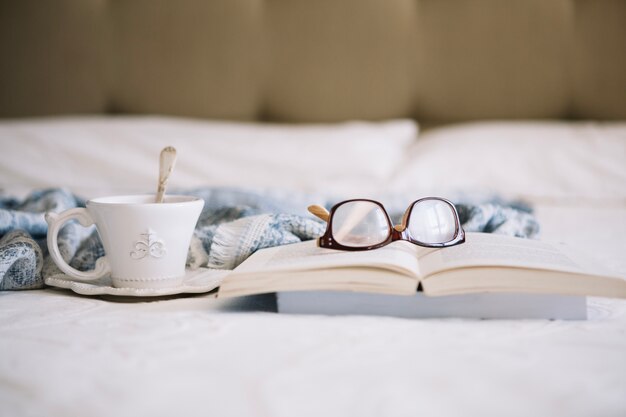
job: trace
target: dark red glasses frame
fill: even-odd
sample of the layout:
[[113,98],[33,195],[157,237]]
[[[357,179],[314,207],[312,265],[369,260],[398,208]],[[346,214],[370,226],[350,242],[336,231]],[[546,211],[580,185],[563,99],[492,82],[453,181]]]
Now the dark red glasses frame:
[[[318,238],[318,246],[325,248],[352,251],[360,251],[376,249],[398,240],[405,240],[420,246],[432,248],[440,248],[447,247],[463,243],[465,240],[465,234],[460,222],[458,213],[454,204],[445,199],[437,197],[427,197],[417,200],[410,204],[403,216],[401,224],[393,226],[390,217],[382,204],[378,201],[367,199],[352,199],[343,201],[337,204],[332,207],[328,216],[327,227],[324,235]],[[334,239],[332,235],[332,225],[334,214],[338,208],[345,204],[359,201],[372,203],[378,205],[382,210],[385,215],[390,232],[388,238],[384,241],[373,245],[365,246],[346,246],[341,244]],[[428,200],[434,200],[446,203],[453,210],[455,217],[455,231],[454,238],[448,242],[438,243],[427,243],[419,241],[412,236],[407,226],[413,209],[415,205]]]

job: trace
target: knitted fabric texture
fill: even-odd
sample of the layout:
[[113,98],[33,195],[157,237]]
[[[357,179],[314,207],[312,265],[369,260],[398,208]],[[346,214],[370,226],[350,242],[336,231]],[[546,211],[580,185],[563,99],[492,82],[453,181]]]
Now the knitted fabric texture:
[[[190,268],[205,266],[223,269],[233,269],[253,253],[259,249],[313,239],[323,234],[327,225],[306,213],[305,208],[308,204],[320,202],[319,196],[282,191],[257,191],[229,188],[203,188],[182,192],[204,198],[205,205],[195,229],[188,255],[187,263]],[[34,192],[22,200],[0,195],[0,290],[18,290],[43,288],[46,277],[61,273],[49,256],[46,243],[47,225],[43,216],[48,211],[59,212],[72,208],[85,206],[85,201],[64,189],[49,189]],[[529,207],[493,201],[480,204],[456,203],[460,218],[466,232],[484,232],[531,238],[538,234],[540,228]],[[97,259],[105,254],[95,227],[84,228],[72,220],[61,229],[58,239],[59,248],[63,257],[73,268],[85,271],[93,268]],[[387,207],[394,221],[401,217],[404,207]],[[323,201],[328,208],[336,201]]]

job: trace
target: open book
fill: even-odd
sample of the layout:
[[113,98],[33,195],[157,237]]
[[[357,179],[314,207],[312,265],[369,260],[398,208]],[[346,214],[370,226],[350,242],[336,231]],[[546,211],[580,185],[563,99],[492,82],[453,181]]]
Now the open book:
[[357,252],[349,252],[320,248],[312,241],[260,250],[249,258],[226,277],[219,289],[218,297],[230,297],[263,293],[293,291],[348,291],[400,295],[415,295],[416,291],[422,291],[427,296],[439,296],[490,292],[600,296],[626,298],[626,279],[607,271],[585,259],[584,255],[562,245],[505,236],[477,233],[468,233],[464,244],[442,249],[424,248],[401,240],[376,250]]

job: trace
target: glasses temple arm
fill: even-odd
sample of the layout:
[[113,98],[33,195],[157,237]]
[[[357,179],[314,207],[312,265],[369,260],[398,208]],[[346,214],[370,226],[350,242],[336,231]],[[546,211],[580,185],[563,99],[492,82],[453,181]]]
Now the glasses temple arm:
[[329,221],[329,212],[323,207],[319,205],[312,205],[307,208],[309,212],[324,221],[327,222]]

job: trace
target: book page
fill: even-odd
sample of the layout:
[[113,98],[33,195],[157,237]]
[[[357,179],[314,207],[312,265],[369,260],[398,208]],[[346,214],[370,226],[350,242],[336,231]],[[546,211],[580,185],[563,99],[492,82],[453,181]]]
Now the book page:
[[362,268],[367,267],[388,269],[417,277],[419,275],[417,258],[414,245],[406,242],[395,242],[382,248],[366,251],[347,251],[319,248],[316,241],[298,243],[260,250],[239,266],[234,272],[248,273],[274,271],[286,271],[357,267]]
[[615,275],[590,261],[587,257],[561,244],[554,244],[535,240],[490,234],[474,233],[468,233],[464,244],[436,250],[420,258],[420,266],[423,277],[442,271],[459,268],[488,266],[493,267],[499,266],[505,267],[541,269],[593,275]]

